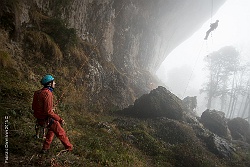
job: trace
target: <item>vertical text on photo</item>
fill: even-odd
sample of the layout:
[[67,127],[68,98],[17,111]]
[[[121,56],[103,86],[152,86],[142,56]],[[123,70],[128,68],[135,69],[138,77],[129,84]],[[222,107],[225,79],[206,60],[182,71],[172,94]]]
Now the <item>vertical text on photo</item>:
[[5,158],[4,162],[7,163],[8,163],[9,157],[9,152],[8,147],[9,149],[9,144],[8,139],[9,133],[8,129],[9,131],[9,126],[8,128],[9,124],[9,116],[5,116],[4,127],[5,136],[4,134],[5,142],[4,146],[5,150]]

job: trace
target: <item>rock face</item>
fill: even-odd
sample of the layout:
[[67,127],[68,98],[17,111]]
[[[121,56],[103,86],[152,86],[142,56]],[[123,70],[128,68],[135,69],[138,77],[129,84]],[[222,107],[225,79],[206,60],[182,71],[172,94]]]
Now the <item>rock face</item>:
[[228,122],[228,127],[231,132],[232,137],[234,140],[238,140],[246,142],[250,144],[250,127],[249,123],[245,120],[241,118],[235,118],[229,121]]
[[[132,123],[134,118],[141,118],[149,124],[150,128],[154,129],[153,132],[156,137],[168,144],[175,145],[179,144],[179,145],[188,143],[189,147],[195,147],[200,148],[203,144],[207,150],[220,157],[225,158],[230,158],[235,154],[235,149],[231,141],[231,137],[229,131],[227,127],[227,123],[223,113],[218,111],[212,110],[207,110],[203,113],[199,122],[197,118],[194,113],[190,114],[190,110],[185,110],[185,106],[182,105],[183,101],[182,101],[165,88],[160,86],[149,93],[142,96],[133,103],[135,104],[117,113],[124,115],[132,121],[127,121],[126,128],[133,127],[130,123]],[[119,120],[119,124],[125,124],[120,121]]]
[[205,141],[208,149],[215,154],[223,158],[228,158],[232,157],[235,152],[235,149],[233,145],[225,139],[214,134],[211,134]]
[[159,86],[159,87],[153,90],[148,94],[145,94],[135,101],[134,105],[127,108],[120,112],[122,113],[129,116],[133,116],[141,118],[147,118],[166,117],[171,119],[180,120],[181,120],[183,116],[183,108],[182,103],[180,99],[165,88],[161,86]]
[[42,11],[48,12],[50,16],[58,16],[63,18],[68,21],[68,26],[76,29],[81,37],[91,42],[100,46],[100,50],[105,60],[115,62],[114,64],[123,70],[142,68],[151,72],[156,71],[160,64],[171,51],[179,44],[193,33],[211,16],[211,12],[215,12],[226,0],[218,0],[211,4],[211,0],[206,0],[202,1],[196,0],[179,0],[175,1],[169,0],[135,0],[131,1],[119,0],[72,0],[64,3],[58,4],[42,0],[34,1]]
[[212,132],[216,134],[221,137],[229,139],[231,139],[231,136],[228,128],[227,123],[225,116],[225,114],[223,112],[214,110],[208,110],[208,109],[202,113],[201,118],[201,123],[208,129]]
[[197,96],[192,97],[189,96],[185,97],[182,101],[183,105],[188,112],[195,113],[197,105]]
[[[85,80],[86,94],[90,94],[88,103],[94,103],[103,106],[115,105],[121,108],[133,103],[135,99],[157,87],[158,83],[154,76],[155,72],[166,57],[173,49],[190,36],[211,16],[211,12],[215,12],[226,0],[218,0],[211,4],[211,0],[153,0],[135,0],[131,1],[121,0],[74,0],[64,1],[30,0],[19,1],[11,7],[11,3],[7,0],[3,0],[0,5],[1,7],[0,18],[7,22],[11,32],[20,38],[24,36],[23,32],[32,30],[34,32],[43,30],[44,26],[40,24],[42,20],[50,18],[64,20],[63,25],[76,30],[76,34],[83,42],[85,55],[88,59],[87,63],[78,70],[85,69],[76,80],[78,81]],[[61,57],[71,57],[75,54],[66,52]],[[105,98],[109,97],[108,103]],[[35,75],[39,75],[34,72]]]

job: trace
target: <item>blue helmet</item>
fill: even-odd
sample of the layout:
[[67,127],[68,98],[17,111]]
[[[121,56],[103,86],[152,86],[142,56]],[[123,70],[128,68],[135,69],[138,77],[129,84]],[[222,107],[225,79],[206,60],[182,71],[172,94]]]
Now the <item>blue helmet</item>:
[[45,75],[41,80],[41,84],[44,85],[45,85],[54,80],[54,78],[50,75]]

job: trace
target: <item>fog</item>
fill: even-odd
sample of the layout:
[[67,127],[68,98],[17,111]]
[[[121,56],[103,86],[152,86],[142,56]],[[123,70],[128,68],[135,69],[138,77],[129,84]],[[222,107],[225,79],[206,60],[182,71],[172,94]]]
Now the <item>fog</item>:
[[[168,89],[182,99],[187,96],[198,96],[197,114],[201,114],[206,108],[205,94],[201,94],[199,93],[203,83],[205,82],[207,73],[204,69],[205,66],[204,59],[207,55],[225,46],[233,46],[240,52],[241,60],[247,62],[250,58],[250,46],[249,48],[250,40],[249,36],[250,24],[249,20],[250,18],[250,0],[227,0],[219,10],[208,20],[203,24],[201,28],[188,39],[185,41],[169,54],[160,67],[157,72],[157,76],[165,83]],[[209,28],[211,23],[216,22],[214,21],[219,20],[219,25],[209,36],[207,40],[204,39],[206,32]]]

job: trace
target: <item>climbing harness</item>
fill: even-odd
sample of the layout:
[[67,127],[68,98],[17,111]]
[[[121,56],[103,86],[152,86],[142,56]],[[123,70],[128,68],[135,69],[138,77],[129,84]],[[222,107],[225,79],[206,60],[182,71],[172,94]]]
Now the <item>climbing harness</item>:
[[46,133],[46,128],[45,127],[38,124],[36,120],[35,129],[36,135],[35,136],[38,140],[40,137],[41,135],[43,139],[45,139]]
[[46,118],[48,119],[38,119],[36,120],[35,129],[36,134],[35,136],[37,139],[42,138],[42,139],[46,139],[46,133],[48,128],[54,123],[54,119],[50,118]]

